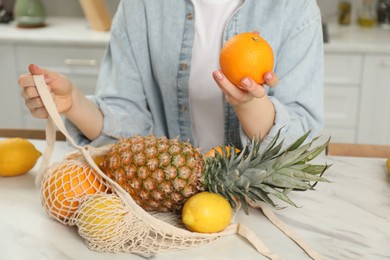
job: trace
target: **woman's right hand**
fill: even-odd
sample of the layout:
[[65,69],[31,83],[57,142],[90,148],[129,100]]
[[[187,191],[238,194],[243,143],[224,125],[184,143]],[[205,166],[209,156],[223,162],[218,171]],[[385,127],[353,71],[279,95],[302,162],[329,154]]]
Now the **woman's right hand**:
[[65,113],[71,109],[73,103],[72,94],[74,88],[72,82],[66,77],[58,73],[41,68],[34,64],[30,64],[29,69],[30,73],[24,74],[20,76],[18,81],[22,89],[21,95],[25,100],[26,107],[28,108],[33,116],[37,118],[48,118],[48,113],[40,97],[33,80],[32,75],[43,75],[51,93],[59,113]]

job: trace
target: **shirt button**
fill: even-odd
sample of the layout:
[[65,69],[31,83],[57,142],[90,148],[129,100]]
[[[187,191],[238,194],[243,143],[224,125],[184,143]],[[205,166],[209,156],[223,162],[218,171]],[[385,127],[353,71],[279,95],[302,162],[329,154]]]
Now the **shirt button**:
[[183,71],[187,69],[188,65],[187,67],[187,64],[183,63],[181,64],[180,65],[182,71],[183,69]]
[[188,20],[192,20],[193,18],[193,17],[192,13],[188,13],[186,16],[186,17]]
[[184,112],[187,111],[187,107],[184,105],[179,105],[179,110],[180,112]]

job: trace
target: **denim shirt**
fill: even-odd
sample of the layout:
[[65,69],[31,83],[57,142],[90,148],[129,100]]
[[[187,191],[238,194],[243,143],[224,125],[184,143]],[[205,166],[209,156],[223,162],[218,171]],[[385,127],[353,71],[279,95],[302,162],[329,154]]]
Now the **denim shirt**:
[[[182,140],[193,141],[190,112],[188,84],[194,35],[195,17],[194,8],[190,0],[122,0],[113,19],[109,43],[100,69],[96,94],[89,97],[100,109],[104,117],[103,129],[101,135],[91,142],[82,135],[71,122],[66,120],[67,129],[79,144],[89,144],[97,146],[115,141],[119,138],[131,136],[135,134],[145,135],[152,134],[171,138],[178,137]],[[261,143],[265,147],[280,129],[287,145],[311,129],[311,137],[319,133],[323,125],[323,43],[320,11],[315,0],[245,0],[243,4],[232,14],[224,30],[223,38],[224,42],[239,33],[246,31],[259,31],[261,36],[267,40],[273,48],[275,59],[274,73],[279,77],[278,86],[271,88],[267,87],[268,95],[274,106],[276,113],[274,125]],[[241,146],[239,122],[232,107],[225,102],[225,143]]]

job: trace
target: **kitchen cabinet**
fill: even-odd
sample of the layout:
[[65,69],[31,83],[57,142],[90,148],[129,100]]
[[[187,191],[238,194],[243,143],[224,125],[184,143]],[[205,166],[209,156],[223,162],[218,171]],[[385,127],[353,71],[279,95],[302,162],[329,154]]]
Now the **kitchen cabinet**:
[[390,80],[390,36],[389,32],[378,27],[368,28],[360,28],[356,26],[341,27],[330,23],[330,42],[325,44],[324,96],[325,110],[325,126],[323,134],[331,137],[332,142],[371,144],[385,144],[390,145],[390,105],[388,101],[390,94],[389,84]]
[[358,123],[361,86],[361,74],[363,67],[363,55],[351,54],[329,53],[325,55],[324,84],[325,84],[324,91],[324,114],[325,128],[323,134],[331,136],[332,141],[342,142],[355,143],[358,133]]
[[[67,76],[72,80],[73,84],[79,88],[84,94],[93,94],[96,86],[98,72],[105,49],[105,47],[87,46],[57,46],[53,44],[26,45],[22,44],[18,44],[14,46],[17,72],[19,74],[25,73],[29,64],[34,63],[42,67],[58,72]],[[40,120],[33,117],[23,104],[21,118],[22,116],[23,127],[28,128],[44,128],[45,124],[45,120]]]
[[15,61],[13,55],[13,45],[5,43],[0,43],[0,66],[1,70],[0,91],[0,127],[18,128],[18,127],[22,126],[21,109],[20,103],[21,99],[20,94],[20,89],[17,84],[18,78],[14,69],[15,67]]
[[85,94],[93,94],[95,89],[100,64],[109,40],[109,32],[97,32],[90,29],[87,21],[82,18],[49,18],[47,27],[35,29],[22,29],[18,28],[13,24],[5,25],[0,23],[0,30],[2,33],[0,36],[0,67],[2,71],[2,80],[0,84],[0,116],[0,126],[3,128],[20,128],[43,129],[47,121],[34,118],[26,108],[23,100],[20,96],[20,89],[17,82],[20,75],[28,72],[28,65],[34,63],[42,67],[59,72],[69,77],[76,86]]
[[359,132],[357,140],[358,143],[386,144],[390,144],[390,55],[367,55],[365,59],[363,74],[361,106],[360,107],[360,111]]
[[325,127],[323,133],[327,136],[331,136],[333,142],[371,144],[390,144],[390,90],[389,86],[390,78],[390,54],[352,53],[339,53],[331,52],[325,54],[325,69],[324,78]]

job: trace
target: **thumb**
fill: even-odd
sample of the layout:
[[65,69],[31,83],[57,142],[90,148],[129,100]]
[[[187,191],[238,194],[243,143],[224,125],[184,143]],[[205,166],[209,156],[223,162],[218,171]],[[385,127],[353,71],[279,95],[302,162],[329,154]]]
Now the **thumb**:
[[29,68],[29,72],[33,75],[44,75],[49,76],[50,72],[49,70],[45,69],[40,67],[35,64],[30,64],[28,68]]

